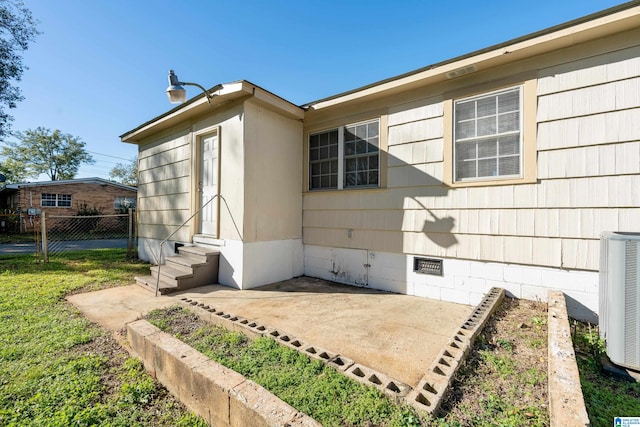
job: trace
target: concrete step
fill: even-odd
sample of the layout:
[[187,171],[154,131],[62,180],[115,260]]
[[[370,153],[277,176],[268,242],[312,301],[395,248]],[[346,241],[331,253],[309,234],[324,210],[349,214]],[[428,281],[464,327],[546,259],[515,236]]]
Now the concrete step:
[[178,248],[178,254],[174,256],[170,256],[166,258],[166,264],[159,266],[151,266],[150,271],[151,275],[147,277],[136,278],[136,283],[155,292],[158,275],[160,276],[160,283],[159,292],[166,293],[171,291],[191,289],[192,288],[217,283],[218,279],[219,256],[220,252],[218,248],[194,246],[183,246]]
[[194,235],[192,240],[194,244],[204,246],[214,247],[218,247],[225,246],[225,240],[218,239],[214,237],[207,235],[198,234]]
[[193,276],[193,270],[191,267],[174,264],[165,264],[161,266],[153,266],[150,268],[152,276],[157,277],[158,271],[160,272],[160,275],[167,279],[176,280],[192,278]]
[[200,260],[200,262],[218,262],[217,257],[218,259],[221,251],[217,248],[213,247],[191,246],[182,246],[178,248],[178,256],[182,255],[186,255],[194,259]]
[[192,255],[187,253],[183,253],[173,256],[169,256],[165,258],[166,264],[172,265],[176,265],[184,267],[193,268],[194,266],[205,265],[207,264],[207,261],[202,259],[202,257],[196,255]]
[[[192,253],[180,253],[179,255],[166,258],[166,265],[181,269],[190,268],[193,274],[193,281],[201,285],[217,283],[218,277],[219,253],[205,250],[196,250],[200,255],[195,255]],[[202,261],[206,259],[207,263]]]
[[[156,277],[150,276],[135,276],[136,284],[149,291],[150,292],[155,293],[157,281]],[[161,280],[159,284],[158,289],[159,294],[165,294],[179,290],[177,286],[168,283]]]
[[150,267],[151,275],[155,280],[158,276],[158,271],[160,275],[160,280],[178,289],[186,289],[195,286],[192,284],[194,276],[192,268],[165,264],[160,266],[154,266]]

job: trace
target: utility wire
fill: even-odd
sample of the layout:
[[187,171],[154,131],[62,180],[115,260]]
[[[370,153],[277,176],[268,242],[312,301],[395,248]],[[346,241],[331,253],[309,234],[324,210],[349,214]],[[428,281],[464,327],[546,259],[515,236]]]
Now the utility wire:
[[105,154],[91,151],[87,151],[88,153],[102,156],[109,157],[121,160],[127,161],[131,161],[133,159],[127,159],[120,157]]

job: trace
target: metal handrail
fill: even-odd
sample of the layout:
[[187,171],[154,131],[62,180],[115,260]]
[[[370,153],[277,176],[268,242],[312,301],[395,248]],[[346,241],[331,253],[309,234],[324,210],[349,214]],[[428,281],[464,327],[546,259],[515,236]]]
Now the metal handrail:
[[229,208],[228,204],[226,200],[222,195],[216,194],[204,204],[160,243],[158,256],[154,258],[156,258],[158,270],[157,269],[157,274],[155,290],[155,296],[157,297],[159,292],[160,272],[163,254],[163,247],[166,242],[174,236],[177,232],[194,218],[198,214],[210,203],[217,198],[223,201],[225,205],[236,230],[239,236],[241,241],[243,241],[243,237],[239,230],[237,225]]

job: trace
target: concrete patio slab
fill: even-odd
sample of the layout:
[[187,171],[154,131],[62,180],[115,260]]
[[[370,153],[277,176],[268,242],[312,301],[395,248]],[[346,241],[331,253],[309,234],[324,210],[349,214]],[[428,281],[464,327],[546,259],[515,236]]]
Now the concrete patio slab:
[[413,387],[419,383],[426,369],[474,309],[470,306],[343,285],[318,279],[302,277],[250,290],[238,290],[218,285],[210,285],[179,293],[156,297],[137,285],[107,289],[89,293],[72,295],[67,298],[90,320],[114,332],[120,331],[128,323],[140,318],[153,309],[178,303],[180,298],[189,297],[229,313],[258,321],[267,326],[283,330],[305,341],[339,354],[397,379]]
[[80,310],[90,321],[98,324],[108,330],[114,332],[120,332],[128,323],[139,319],[154,309],[170,306],[176,303],[175,299],[165,296],[155,297],[148,291],[137,285],[131,285],[122,287],[116,287],[92,292],[69,295],[66,299]]

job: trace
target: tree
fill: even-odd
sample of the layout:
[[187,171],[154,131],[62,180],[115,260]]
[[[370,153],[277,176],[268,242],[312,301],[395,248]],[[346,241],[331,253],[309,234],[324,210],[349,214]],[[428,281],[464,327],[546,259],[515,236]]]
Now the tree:
[[133,186],[137,186],[138,180],[137,176],[138,170],[138,166],[136,157],[128,163],[118,163],[110,170],[109,175],[110,179],[125,185]]
[[0,161],[0,171],[5,177],[7,183],[16,183],[23,182],[27,177],[21,165],[16,164],[16,162],[11,159],[7,159],[4,161]]
[[18,132],[14,134],[18,141],[7,141],[0,152],[0,156],[4,158],[5,165],[10,165],[22,172],[22,176],[36,178],[41,174],[47,174],[52,181],[73,179],[81,164],[91,164],[95,163],[91,155],[84,149],[85,145],[80,139],[69,134],[64,134],[59,130],[52,131],[38,126],[35,130],[28,130],[24,132]]
[[24,99],[19,88],[13,83],[21,80],[23,72],[27,68],[22,61],[22,54],[28,49],[29,45],[39,33],[36,28],[37,22],[21,0],[0,0],[0,140],[9,134],[12,118],[5,110],[4,106],[15,108],[17,103]]

